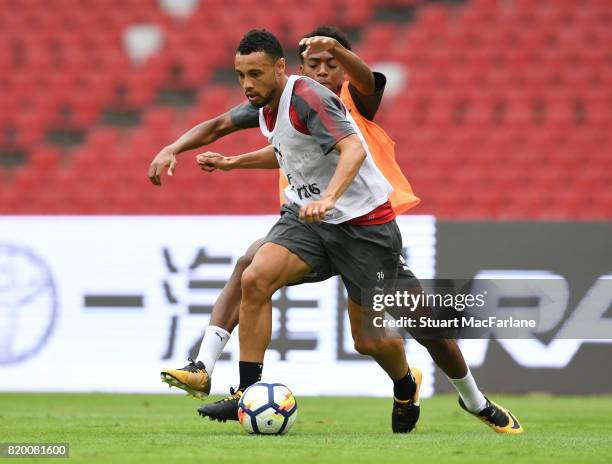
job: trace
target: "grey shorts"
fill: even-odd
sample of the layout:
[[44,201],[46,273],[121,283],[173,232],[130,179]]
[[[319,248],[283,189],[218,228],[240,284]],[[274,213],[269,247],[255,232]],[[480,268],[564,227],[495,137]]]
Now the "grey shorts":
[[312,272],[293,284],[322,281],[334,275],[341,276],[350,298],[357,304],[361,304],[363,291],[392,284],[397,277],[402,247],[402,238],[395,220],[379,225],[360,226],[347,224],[332,224],[324,223],[316,224],[306,223],[299,220],[299,207],[294,204],[282,205],[280,218],[264,239],[264,243],[269,242],[283,246],[299,257],[310,266]]

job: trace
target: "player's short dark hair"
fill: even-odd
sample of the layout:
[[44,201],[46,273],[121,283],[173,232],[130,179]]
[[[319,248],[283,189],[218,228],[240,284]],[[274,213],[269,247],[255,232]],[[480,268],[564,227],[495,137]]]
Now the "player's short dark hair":
[[[315,29],[304,36],[303,38],[308,38],[318,36],[328,37],[336,39],[342,46],[348,50],[352,50],[351,45],[347,35],[340,29],[336,27],[332,26],[325,25],[321,25]],[[306,46],[302,45],[299,48],[299,57],[301,62],[303,62],[303,58],[302,53],[306,50]]]
[[277,38],[270,32],[264,29],[252,29],[245,34],[238,45],[236,52],[238,54],[246,55],[257,52],[263,52],[273,59],[275,61],[285,56],[281,45]]

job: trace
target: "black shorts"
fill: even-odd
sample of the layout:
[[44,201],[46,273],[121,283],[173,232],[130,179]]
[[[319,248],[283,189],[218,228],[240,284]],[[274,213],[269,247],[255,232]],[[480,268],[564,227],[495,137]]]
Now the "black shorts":
[[265,238],[263,243],[270,242],[283,246],[299,257],[311,267],[311,273],[291,285],[325,280],[334,275],[340,275],[351,299],[357,304],[361,304],[363,291],[385,286],[396,281],[399,267],[404,267],[400,259],[402,247],[402,238],[395,220],[379,225],[356,226],[345,223],[337,224],[322,223],[318,224],[305,223],[299,220],[299,207],[294,204],[284,204],[281,209],[281,216]]

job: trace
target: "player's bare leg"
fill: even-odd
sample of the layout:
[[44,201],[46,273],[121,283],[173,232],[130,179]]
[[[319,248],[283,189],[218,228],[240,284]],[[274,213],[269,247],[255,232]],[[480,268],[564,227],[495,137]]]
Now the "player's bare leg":
[[363,328],[363,308],[349,298],[348,301],[348,313],[350,322],[352,338],[354,342],[355,350],[361,354],[371,356],[392,379],[398,379],[408,374],[409,368],[405,353],[403,340],[397,336],[393,337],[392,334],[385,333],[383,328],[380,329],[381,333],[377,334],[365,334]]
[[[265,352],[270,341],[271,331],[271,298],[274,292],[286,284],[297,280],[309,272],[311,268],[303,260],[286,248],[274,243],[266,243],[257,252],[251,264],[244,272],[242,278],[242,299],[240,309],[240,326],[239,330],[240,350],[240,361],[250,363],[263,363]],[[249,387],[245,383],[249,383],[251,379],[241,380],[241,387]]]
[[265,243],[257,252],[251,264],[242,274],[242,298],[239,317],[240,321],[239,333],[240,347],[240,384],[237,390],[232,390],[231,395],[217,402],[205,405],[197,410],[201,416],[221,421],[238,420],[237,409],[238,402],[244,390],[261,379],[265,352],[270,342],[272,325],[272,307],[271,298],[274,292],[288,283],[296,281],[310,271],[308,264],[284,247],[273,243]]
[[461,408],[480,419],[496,432],[513,434],[522,433],[523,429],[516,417],[507,409],[491,401],[481,393],[465,361],[457,342],[453,339],[418,339],[420,343],[427,348],[437,366],[442,369],[459,394],[459,403]]
[[419,391],[423,375],[419,369],[409,367],[405,353],[404,340],[396,335],[388,333],[384,328],[379,329],[381,333],[373,333],[373,328],[368,327],[368,335],[364,329],[364,309],[349,298],[348,303],[348,311],[351,327],[351,331],[356,351],[361,354],[371,356],[392,379],[394,386],[394,400],[392,412],[392,431],[398,433],[407,433],[413,430],[420,416]]
[[465,377],[468,373],[468,366],[457,343],[454,339],[423,339],[419,338],[416,340],[426,348],[436,365],[451,379],[460,379]]
[[[425,347],[436,364],[445,374],[459,395],[459,403],[461,408],[475,416],[491,427],[495,432],[515,434],[523,432],[523,429],[519,422],[511,412],[488,399],[479,389],[470,371],[456,340],[430,334],[430,337],[415,336],[416,340]],[[414,317],[432,317],[431,308],[419,308]],[[412,290],[420,294],[423,289],[419,287]]]
[[211,386],[211,380],[214,367],[220,357],[232,331],[238,324],[241,296],[242,298],[241,281],[243,272],[251,263],[255,254],[262,244],[264,239],[259,239],[251,244],[244,255],[238,259],[231,275],[216,301],[213,307],[211,318],[209,324],[205,330],[198,354],[195,361],[189,358],[189,364],[183,368],[163,370],[160,374],[162,381],[170,385],[184,390],[193,397],[202,399],[209,394]]
[[242,274],[252,262],[257,250],[263,245],[263,239],[258,239],[251,244],[243,256],[238,259],[231,275],[228,281],[217,299],[213,308],[209,325],[220,327],[231,333],[238,324],[239,319],[240,305],[242,294],[241,284]]

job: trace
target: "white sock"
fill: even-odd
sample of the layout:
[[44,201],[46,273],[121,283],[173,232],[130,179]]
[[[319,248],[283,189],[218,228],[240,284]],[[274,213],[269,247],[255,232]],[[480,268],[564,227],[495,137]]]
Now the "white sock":
[[460,379],[454,379],[448,378],[462,399],[468,410],[474,413],[477,413],[483,410],[487,405],[487,400],[477,386],[475,381],[468,367],[468,371],[466,376]]
[[202,361],[209,375],[212,375],[215,365],[222,353],[224,348],[230,337],[230,333],[224,329],[216,326],[209,326],[206,328],[200,347],[199,352],[196,358],[196,361]]

